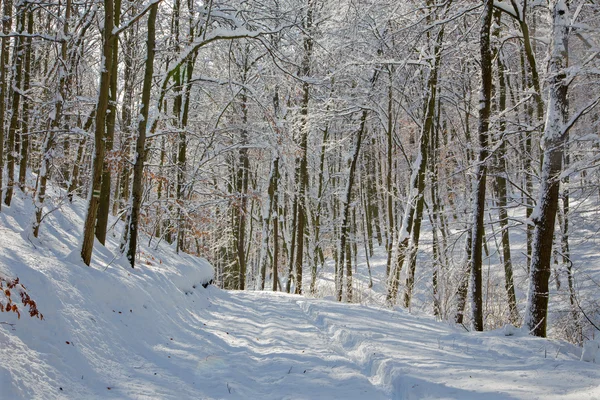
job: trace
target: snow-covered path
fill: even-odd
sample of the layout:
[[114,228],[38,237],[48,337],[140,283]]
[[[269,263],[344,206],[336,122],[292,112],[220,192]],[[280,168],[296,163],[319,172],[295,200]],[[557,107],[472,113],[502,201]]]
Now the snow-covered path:
[[82,221],[83,202],[65,206],[62,213],[50,214],[39,241],[29,235],[28,221],[32,212],[15,207],[0,213],[0,274],[21,279],[45,316],[44,321],[0,312],[0,400],[61,399],[195,399],[570,399],[600,399],[600,365],[579,361],[581,349],[563,342],[534,338],[515,330],[510,337],[502,331],[475,333],[402,310],[330,301],[272,292],[226,292],[210,286],[205,290],[200,284],[212,278],[212,268],[203,260],[175,252],[164,244],[155,248],[142,243],[139,266],[132,270],[123,259],[116,257],[117,235],[110,237],[108,247],[96,245],[92,267],[84,266],[78,257],[77,227]]
[[270,293],[250,292],[239,292],[216,294],[221,301],[216,301],[207,309],[209,316],[205,328],[213,348],[207,350],[205,361],[199,364],[209,382],[213,382],[215,391],[229,389],[234,397],[247,398],[290,398],[299,399],[330,398],[348,398],[383,399],[388,397],[381,387],[374,386],[353,359],[336,350],[329,337],[320,330],[299,305],[302,301],[302,297]]
[[506,336],[503,331],[480,333],[459,331],[427,317],[417,317],[402,311],[393,311],[357,305],[349,305],[320,301],[301,303],[304,310],[322,330],[326,331],[339,352],[348,356],[358,365],[374,384],[382,385],[394,399],[548,399],[552,398],[595,399],[600,398],[599,368],[578,361],[572,346],[530,337],[517,332],[512,336]]
[[[520,335],[506,336],[502,332],[468,333],[426,317],[411,315],[401,310],[395,311],[269,292],[225,292],[211,287],[175,295],[172,302],[156,297],[135,300],[133,312],[113,312],[111,304],[101,304],[95,299],[81,305],[92,312],[75,311],[67,316],[60,310],[43,322],[21,318],[14,331],[0,324],[0,386],[5,399],[218,399],[568,399],[600,399],[600,369],[598,365],[578,361],[579,349],[567,344]],[[81,325],[91,319],[89,327],[81,331]],[[65,338],[75,342],[65,346]],[[100,280],[102,275],[92,274]]]
[[247,292],[218,293],[213,291],[219,299],[208,309],[210,317],[205,330],[218,338],[218,348],[214,350],[218,368],[210,372],[210,380],[216,383],[215,390],[226,379],[231,392],[244,398],[316,398],[469,399],[548,399],[553,398],[600,399],[600,368],[578,361],[575,347],[561,343],[537,339],[523,335],[504,336],[504,332],[473,333],[461,332],[428,318],[416,317],[402,311],[395,311],[273,293]]

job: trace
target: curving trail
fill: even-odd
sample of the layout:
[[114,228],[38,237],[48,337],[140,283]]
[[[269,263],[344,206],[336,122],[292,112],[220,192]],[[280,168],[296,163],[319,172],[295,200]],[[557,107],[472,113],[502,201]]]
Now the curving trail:
[[229,366],[235,371],[234,376],[250,376],[247,382],[235,382],[242,397],[283,398],[455,399],[594,399],[600,397],[600,389],[597,385],[600,369],[578,361],[578,350],[568,344],[533,338],[520,334],[505,336],[503,330],[479,334],[460,331],[430,318],[413,316],[401,310],[396,311],[267,292],[215,292],[218,298],[210,310],[211,320],[207,329],[227,344],[219,351],[230,354],[232,363],[239,357],[239,363]]
[[461,399],[560,399],[575,400],[600,399],[600,365],[578,361],[582,350],[566,343],[530,337],[518,331],[507,337],[502,330],[472,334],[425,316],[414,316],[405,311],[342,303],[271,292],[226,292],[213,287],[205,289],[200,285],[212,276],[212,266],[198,258],[176,254],[167,246],[141,246],[139,267],[132,271],[125,260],[117,258],[118,234],[108,238],[108,247],[97,246],[92,267],[84,267],[78,256],[78,234],[85,204],[80,201],[64,206],[62,212],[50,214],[39,241],[29,235],[31,204],[15,194],[15,206],[0,213],[0,274],[20,277],[44,314],[45,319],[20,318],[12,313],[0,313],[0,400],[40,399],[170,399],[174,400],[201,399]]

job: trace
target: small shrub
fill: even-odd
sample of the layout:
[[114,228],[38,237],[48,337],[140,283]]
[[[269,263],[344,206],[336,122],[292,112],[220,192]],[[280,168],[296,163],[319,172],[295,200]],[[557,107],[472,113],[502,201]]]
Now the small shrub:
[[32,317],[36,317],[43,321],[43,315],[39,311],[36,303],[29,295],[26,290],[25,286],[19,283],[19,278],[11,279],[7,279],[0,276],[0,311],[5,312],[13,312],[17,314],[19,319],[21,315],[19,308],[15,302],[12,296],[19,295],[22,305],[29,310],[29,315]]

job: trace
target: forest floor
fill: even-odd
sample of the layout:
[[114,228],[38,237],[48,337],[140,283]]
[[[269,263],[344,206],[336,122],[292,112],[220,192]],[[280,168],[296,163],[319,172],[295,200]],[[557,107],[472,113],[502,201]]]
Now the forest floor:
[[143,242],[140,267],[132,270],[117,255],[118,237],[110,237],[106,247],[96,244],[92,266],[86,268],[78,258],[78,245],[84,206],[83,200],[63,204],[44,220],[40,240],[29,235],[31,207],[24,198],[17,198],[14,204],[0,213],[0,274],[19,278],[44,315],[43,321],[10,313],[0,313],[0,399],[7,399],[447,399],[600,399],[600,365],[579,361],[581,349],[565,342],[531,337],[514,328],[473,333],[423,315],[413,315],[399,308],[392,310],[367,302],[352,304],[270,292],[226,292],[211,286],[205,289],[200,284],[212,275],[211,267],[201,259],[177,254],[162,242],[157,249]]

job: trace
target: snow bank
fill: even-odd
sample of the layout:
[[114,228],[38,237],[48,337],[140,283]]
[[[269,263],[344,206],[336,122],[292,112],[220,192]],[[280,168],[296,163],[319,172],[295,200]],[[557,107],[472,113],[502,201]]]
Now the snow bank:
[[[213,278],[213,270],[206,260],[186,255],[177,255],[166,245],[154,249],[141,245],[141,261],[135,269],[129,267],[125,258],[117,252],[119,234],[109,235],[106,248],[96,242],[91,267],[85,266],[79,257],[78,241],[83,224],[84,204],[80,199],[62,204],[59,211],[49,214],[42,224],[40,239],[33,238],[29,231],[31,200],[17,191],[17,197],[10,208],[3,207],[0,217],[0,274],[9,278],[18,277],[44,316],[44,320],[32,319],[25,315],[18,319],[15,313],[0,313],[0,399],[63,398],[73,399],[106,398],[132,398],[169,397],[158,394],[156,387],[171,387],[171,393],[178,393],[175,387],[182,382],[170,359],[176,351],[175,338],[191,342],[197,335],[198,323],[194,314],[210,306],[209,296],[202,286]],[[195,393],[189,382],[179,393]]]
[[583,351],[581,357],[581,361],[590,362],[596,362],[596,358],[598,351],[600,348],[600,342],[599,342],[595,340],[590,340],[586,342],[585,342],[583,347]]

